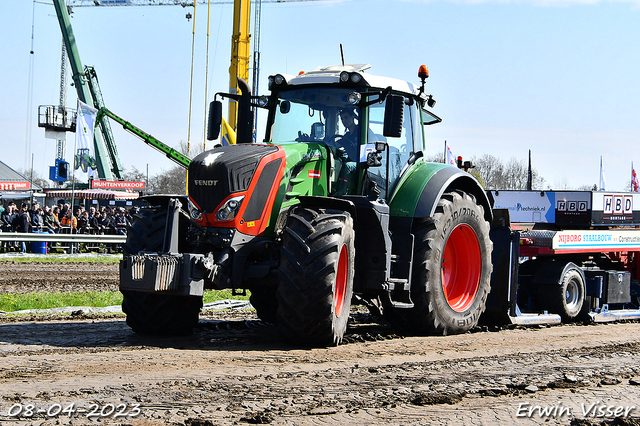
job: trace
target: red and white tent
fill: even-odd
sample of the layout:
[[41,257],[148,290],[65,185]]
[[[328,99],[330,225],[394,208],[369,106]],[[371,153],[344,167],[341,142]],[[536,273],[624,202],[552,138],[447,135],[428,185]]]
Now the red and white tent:
[[139,198],[139,193],[135,192],[115,191],[99,189],[89,189],[87,190],[52,190],[46,191],[46,196],[53,198],[69,198],[73,196],[76,199],[95,199],[118,200],[130,200]]

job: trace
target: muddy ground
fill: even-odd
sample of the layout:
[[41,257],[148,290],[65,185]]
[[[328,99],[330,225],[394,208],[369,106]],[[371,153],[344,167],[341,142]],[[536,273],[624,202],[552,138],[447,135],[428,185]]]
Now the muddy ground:
[[[307,425],[329,424],[380,425],[487,425],[506,424],[640,425],[640,323],[626,323],[480,330],[456,337],[401,337],[379,319],[362,310],[353,309],[346,344],[334,348],[300,349],[282,342],[275,327],[258,321],[251,310],[205,313],[192,336],[167,339],[143,337],[130,331],[121,315],[99,316],[78,313],[69,317],[31,317],[19,320],[0,319],[0,424],[28,424],[227,425],[240,424]],[[117,288],[117,265],[27,266],[2,262],[0,284],[3,293],[58,285],[67,290]]]

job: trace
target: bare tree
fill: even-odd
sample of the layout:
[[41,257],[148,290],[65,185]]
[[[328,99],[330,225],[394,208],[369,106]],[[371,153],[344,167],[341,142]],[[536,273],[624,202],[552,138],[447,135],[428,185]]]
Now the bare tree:
[[124,170],[123,176],[124,180],[131,181],[146,181],[147,179],[146,173],[140,170],[139,170],[134,166],[132,166],[130,170]]
[[[513,157],[505,164],[498,158],[489,154],[485,154],[479,158],[473,158],[472,161],[476,167],[475,170],[478,173],[479,179],[484,185],[485,189],[506,190],[523,190],[527,188],[528,172],[528,167],[524,160],[520,161]],[[534,168],[532,171],[532,189],[543,189],[546,180],[540,176]]]
[[505,166],[503,174],[504,189],[508,189],[523,190],[527,189],[528,171],[528,167],[526,166],[524,161],[519,161],[515,158],[513,156]]
[[39,175],[37,171],[31,169],[31,170],[26,171],[22,169],[17,169],[18,173],[29,179],[31,183],[38,186],[42,188],[46,188],[50,186],[49,181]]
[[168,170],[164,170],[160,173],[150,178],[147,187],[148,192],[154,194],[186,194],[186,169],[179,166],[176,166]]
[[[159,174],[149,178],[147,185],[147,192],[154,194],[185,194],[187,182],[186,179],[186,169],[177,165],[168,170],[164,170]],[[197,143],[189,145],[184,141],[180,141],[177,149],[183,154],[192,158],[204,151],[204,143]]]
[[472,157],[472,162],[475,166],[475,171],[480,177],[486,189],[508,189],[502,187],[503,183],[504,167],[500,159],[489,154],[485,154],[479,158]]
[[437,152],[439,153],[431,154],[427,155],[424,157],[426,162],[440,163],[444,163],[444,156],[443,152]]

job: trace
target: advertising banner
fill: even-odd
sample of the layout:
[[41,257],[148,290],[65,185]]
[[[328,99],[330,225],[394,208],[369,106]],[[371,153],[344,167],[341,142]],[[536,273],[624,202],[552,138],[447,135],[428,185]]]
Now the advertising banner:
[[78,100],[76,128],[76,135],[74,159],[74,177],[81,182],[88,182],[88,178],[98,178],[97,168],[97,164],[94,151],[94,128],[97,110]]
[[618,224],[623,225],[636,225],[640,224],[640,194],[636,193],[595,192],[593,192],[593,212],[592,219],[594,225],[614,225]]
[[30,182],[28,181],[0,181],[0,190],[29,190],[30,188]]
[[91,188],[96,189],[133,189],[140,190],[145,189],[145,181],[112,181],[96,180],[92,180],[91,184]]
[[553,236],[552,249],[561,251],[564,250],[574,252],[584,251],[586,252],[593,251],[597,252],[609,250],[614,251],[640,250],[640,231],[635,229],[612,229],[607,231],[581,230],[560,231]]

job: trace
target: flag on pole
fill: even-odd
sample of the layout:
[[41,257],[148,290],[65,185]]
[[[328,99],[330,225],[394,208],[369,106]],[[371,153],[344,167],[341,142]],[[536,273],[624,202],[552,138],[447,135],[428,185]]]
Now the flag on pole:
[[456,161],[455,157],[452,152],[449,146],[447,144],[446,147],[446,163],[452,165],[456,166]]
[[602,160],[602,156],[601,155],[600,162],[600,176],[599,183],[598,187],[600,191],[605,191],[606,189],[606,182],[604,168]]
[[640,192],[640,181],[638,178],[632,162],[632,171],[631,184],[631,188],[633,192]]
[[98,178],[97,165],[94,150],[94,129],[97,113],[97,109],[93,108],[79,100],[77,106],[76,131],[74,161],[74,176],[78,181],[87,182],[89,178]]
[[223,117],[222,119],[222,134],[221,143],[224,147],[225,146],[232,144],[236,144],[236,134],[235,132]]

